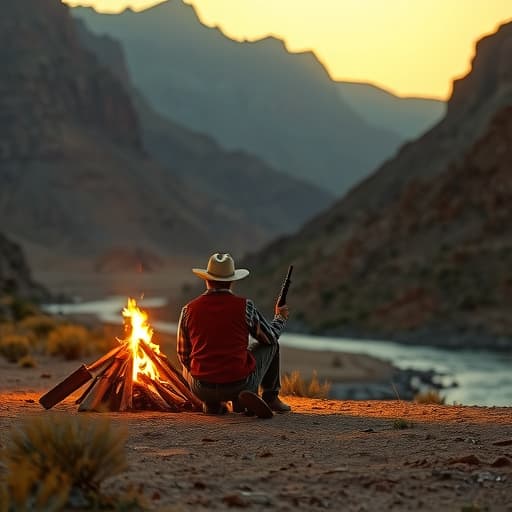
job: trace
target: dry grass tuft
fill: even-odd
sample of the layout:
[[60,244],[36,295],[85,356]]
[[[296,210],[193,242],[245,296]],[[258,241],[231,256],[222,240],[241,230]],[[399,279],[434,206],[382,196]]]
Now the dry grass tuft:
[[27,336],[16,334],[10,334],[3,336],[0,340],[0,354],[6,358],[10,363],[17,363],[22,358],[28,355],[30,350],[30,342]]
[[100,485],[107,478],[120,473],[127,467],[124,449],[126,434],[113,430],[107,420],[92,420],[87,417],[49,415],[28,419],[22,427],[12,431],[2,455],[3,461],[7,469],[7,476],[3,484],[0,481],[0,510],[34,510],[50,512],[61,510],[72,498],[87,504],[97,504],[101,502]]
[[414,400],[416,403],[423,404],[430,404],[445,405],[445,397],[441,395],[439,391],[435,389],[430,389],[424,392],[421,392],[415,395]]
[[36,361],[32,355],[29,354],[22,357],[17,361],[18,365],[22,368],[34,368],[38,365]]
[[78,325],[60,325],[49,334],[47,342],[47,350],[50,355],[59,355],[68,360],[78,359],[85,355],[89,354],[91,348],[90,335],[88,331],[85,327]]
[[398,430],[413,428],[413,423],[402,418],[398,418],[394,420],[393,425],[393,429]]
[[51,331],[52,331],[59,325],[57,320],[53,317],[48,315],[41,314],[27,317],[20,322],[20,327],[30,331],[34,334],[35,337],[39,339],[43,338],[47,338]]
[[317,398],[327,398],[331,388],[331,383],[327,381],[320,382],[316,371],[313,371],[312,376],[310,380],[305,380],[302,376],[299,371],[294,371],[290,374],[285,374],[282,379],[281,392],[284,395],[290,395],[302,397]]

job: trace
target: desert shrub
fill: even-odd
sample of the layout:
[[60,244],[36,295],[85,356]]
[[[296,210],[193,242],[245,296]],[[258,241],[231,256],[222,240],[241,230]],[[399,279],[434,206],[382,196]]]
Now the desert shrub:
[[61,510],[62,506],[71,498],[89,504],[100,503],[100,485],[106,478],[119,474],[127,468],[124,450],[126,435],[112,429],[108,420],[92,420],[88,417],[49,415],[30,418],[21,428],[13,430],[4,450],[3,459],[8,471],[7,482],[8,494],[11,501],[9,510]]
[[328,396],[331,386],[330,382],[326,381],[322,382],[319,381],[316,371],[313,371],[311,380],[305,380],[302,376],[299,371],[294,371],[290,374],[285,374],[282,379],[281,392],[284,395],[291,395],[303,397],[318,398],[325,398]]
[[116,338],[123,337],[122,332],[118,326],[108,325],[100,325],[92,329],[90,333],[90,344],[92,351],[102,354],[107,352],[119,344]]
[[6,481],[0,484],[0,511],[7,512],[36,510],[40,512],[56,512],[61,511],[67,502],[70,489],[69,479],[55,467],[45,474],[41,474],[28,462],[8,466],[9,471]]
[[54,318],[48,315],[41,314],[37,315],[31,316],[25,318],[20,322],[20,326],[34,333],[37,338],[46,338],[52,330],[54,330],[58,325],[58,321]]
[[30,350],[30,345],[28,337],[16,334],[8,334],[0,339],[0,354],[6,358],[8,362],[16,363],[23,357],[28,355]]
[[32,355],[29,354],[22,357],[17,361],[18,365],[22,368],[33,368],[37,366],[36,360],[34,359]]
[[68,360],[78,359],[90,352],[90,335],[85,327],[77,325],[60,325],[49,334],[47,342],[47,350],[50,355],[59,355]]
[[425,404],[430,404],[445,405],[445,397],[441,395],[439,391],[435,389],[430,389],[419,393],[415,395],[414,400],[416,403]]
[[414,427],[412,423],[402,418],[398,418],[394,420],[393,425],[393,429],[397,430],[401,430],[410,428]]

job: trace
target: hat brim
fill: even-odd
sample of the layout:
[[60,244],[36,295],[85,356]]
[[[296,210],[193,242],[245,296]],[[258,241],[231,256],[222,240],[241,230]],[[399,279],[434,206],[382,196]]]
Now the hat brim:
[[228,282],[235,281],[243,279],[249,275],[249,270],[245,269],[236,269],[233,275],[225,277],[221,277],[210,274],[206,269],[194,268],[191,270],[194,274],[202,279],[207,280],[224,282]]

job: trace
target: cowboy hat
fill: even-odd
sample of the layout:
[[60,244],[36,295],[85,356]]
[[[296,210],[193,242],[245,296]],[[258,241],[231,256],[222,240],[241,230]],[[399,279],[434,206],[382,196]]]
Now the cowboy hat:
[[235,269],[235,264],[233,259],[228,253],[214,253],[209,259],[208,264],[206,269],[194,268],[193,267],[192,272],[204,280],[219,281],[234,281],[242,279],[249,275],[249,270],[245,269]]

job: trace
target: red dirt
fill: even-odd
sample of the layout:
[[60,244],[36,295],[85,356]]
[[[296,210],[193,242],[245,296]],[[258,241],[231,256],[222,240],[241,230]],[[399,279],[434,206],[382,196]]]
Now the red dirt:
[[[459,511],[472,504],[475,510],[512,511],[512,409],[475,407],[421,405],[403,402],[313,400],[289,397],[293,412],[264,421],[231,413],[218,418],[197,413],[165,413],[145,412],[108,414],[114,425],[128,428],[127,453],[131,469],[107,483],[108,488],[123,488],[133,484],[140,486],[155,508],[177,511],[224,510],[230,508],[246,508],[250,510],[336,510],[359,511],[388,510],[437,510]],[[6,371],[2,363],[2,382],[0,390],[0,444],[4,444],[9,429],[28,416],[54,413],[43,410],[37,402],[40,395],[80,364],[76,363],[52,364],[52,378],[41,378],[46,368]],[[53,410],[78,415],[71,398]],[[413,426],[399,431],[394,425],[398,418]]]

